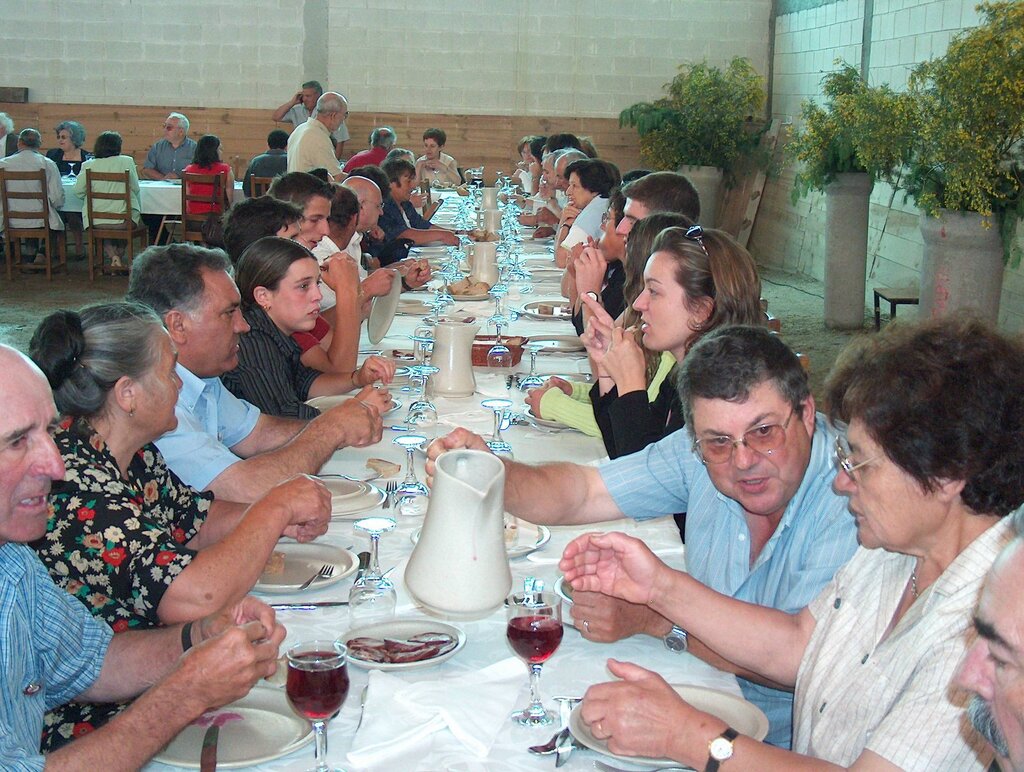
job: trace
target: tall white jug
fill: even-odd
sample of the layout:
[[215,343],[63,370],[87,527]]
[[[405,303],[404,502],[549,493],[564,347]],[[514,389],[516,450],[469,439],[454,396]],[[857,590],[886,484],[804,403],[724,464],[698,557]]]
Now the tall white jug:
[[435,328],[431,364],[440,369],[431,377],[430,384],[434,394],[453,397],[471,396],[475,390],[476,384],[472,364],[472,345],[479,326],[475,324],[450,320],[438,322]]
[[464,619],[483,618],[499,608],[510,591],[512,580],[504,541],[504,464],[490,453],[473,450],[456,450],[444,453],[437,460],[431,497],[421,533],[405,571],[405,584],[412,598],[432,613]]

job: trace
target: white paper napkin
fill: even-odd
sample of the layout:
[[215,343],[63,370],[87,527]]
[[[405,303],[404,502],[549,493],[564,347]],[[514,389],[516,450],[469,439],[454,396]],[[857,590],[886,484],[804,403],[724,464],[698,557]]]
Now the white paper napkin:
[[485,757],[514,706],[514,702],[523,684],[526,671],[521,660],[508,658],[477,672],[453,678],[409,683],[396,676],[377,670],[371,671],[363,722],[353,741],[347,760],[354,766],[369,766],[408,751],[430,734],[447,728],[466,748],[479,757]]

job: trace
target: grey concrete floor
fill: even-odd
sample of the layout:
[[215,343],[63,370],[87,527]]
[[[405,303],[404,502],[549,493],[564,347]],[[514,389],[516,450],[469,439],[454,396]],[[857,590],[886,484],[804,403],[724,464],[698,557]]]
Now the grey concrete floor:
[[[77,309],[89,304],[115,301],[122,298],[127,287],[127,278],[105,276],[89,282],[86,261],[69,261],[69,272],[56,274],[49,283],[42,274],[16,273],[10,282],[0,276],[0,341],[26,351],[33,331],[43,316],[55,310],[67,308]],[[823,322],[823,288],[821,283],[809,277],[762,268],[763,296],[769,301],[769,311],[781,320],[783,338],[796,350],[809,356],[812,391],[820,396],[824,380],[841,348],[859,332],[839,332],[827,329]],[[865,309],[864,333],[874,328],[869,311]]]

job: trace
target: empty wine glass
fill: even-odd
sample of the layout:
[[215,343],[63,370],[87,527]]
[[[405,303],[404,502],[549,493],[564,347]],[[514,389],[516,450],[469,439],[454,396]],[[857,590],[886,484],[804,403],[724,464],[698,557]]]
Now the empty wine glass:
[[502,336],[502,322],[496,323],[496,337],[495,344],[488,350],[487,357],[487,366],[490,368],[497,368],[501,370],[509,370],[513,365],[513,360],[511,351],[503,341]]
[[429,488],[416,477],[414,462],[414,451],[428,440],[425,436],[413,434],[406,434],[395,438],[393,442],[405,450],[406,454],[406,474],[396,492],[397,507],[400,514],[407,516],[420,516],[425,515],[429,496]]
[[326,763],[327,740],[326,733],[326,724],[340,708],[344,702],[349,689],[349,678],[347,670],[347,646],[337,641],[311,640],[292,646],[287,652],[288,665],[286,687],[287,699],[295,712],[312,723],[315,736],[315,754],[316,766],[311,772],[328,772],[332,769]]
[[527,707],[512,714],[512,720],[523,726],[541,726],[551,724],[555,715],[544,707],[540,698],[539,686],[542,665],[557,649],[563,637],[563,629],[561,621],[561,600],[554,592],[522,592],[509,595],[506,601],[507,629],[507,639],[515,654],[529,665],[531,700]]
[[419,392],[411,402],[405,421],[406,425],[411,429],[432,429],[436,426],[438,419],[437,409],[427,396],[427,388],[430,375],[439,371],[438,367],[423,364],[410,367],[410,379],[419,386]]
[[355,529],[369,534],[371,542],[371,555],[369,567],[352,586],[349,596],[349,614],[353,626],[371,621],[381,621],[391,618],[394,614],[397,596],[394,586],[381,572],[378,554],[380,536],[396,528],[396,520],[387,517],[375,516],[360,520],[353,525]]
[[512,447],[501,435],[501,426],[506,410],[512,406],[512,400],[504,398],[492,398],[481,401],[481,406],[494,411],[494,428],[491,438],[485,442],[494,454],[512,458],[513,454]]
[[538,351],[546,345],[544,342],[531,342],[523,346],[530,351],[530,370],[528,376],[520,380],[519,388],[524,391],[542,386],[545,382],[545,379],[536,373],[536,362]]

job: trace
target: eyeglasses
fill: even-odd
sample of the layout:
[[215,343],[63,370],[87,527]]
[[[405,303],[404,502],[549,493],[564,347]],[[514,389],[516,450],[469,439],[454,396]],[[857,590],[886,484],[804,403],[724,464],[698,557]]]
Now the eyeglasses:
[[879,456],[874,456],[864,461],[857,463],[853,462],[850,457],[850,452],[845,445],[842,436],[837,436],[834,444],[835,462],[855,483],[857,479],[853,472],[873,462]]
[[695,225],[688,227],[684,234],[687,239],[694,241],[698,244],[706,256],[710,257],[703,240],[704,233],[701,225]]
[[784,423],[758,425],[745,432],[738,440],[728,436],[717,436],[703,438],[694,442],[693,449],[705,465],[726,463],[732,459],[736,447],[741,444],[760,454],[769,455],[784,446],[786,439],[786,430],[796,412],[793,408]]
[[172,130],[177,128],[177,124],[163,124],[163,128],[166,130]]

